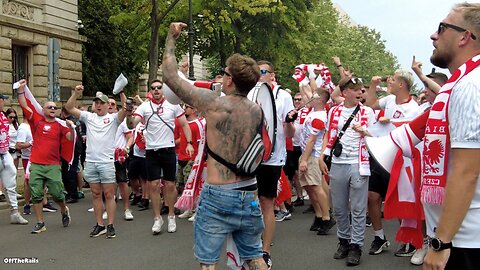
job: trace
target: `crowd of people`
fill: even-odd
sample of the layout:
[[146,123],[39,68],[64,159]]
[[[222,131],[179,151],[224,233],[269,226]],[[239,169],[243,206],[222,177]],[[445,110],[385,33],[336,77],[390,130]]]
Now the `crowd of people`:
[[[17,86],[18,100],[23,112],[23,122],[19,124],[16,112],[10,108],[0,115],[2,140],[0,144],[1,168],[0,174],[11,208],[11,224],[28,224],[18,210],[15,176],[20,158],[25,169],[24,215],[30,215],[32,205],[37,222],[31,233],[38,234],[47,231],[42,212],[54,208],[47,199],[47,193],[59,206],[64,228],[70,225],[70,213],[67,203],[74,203],[83,197],[83,178],[92,192],[95,221],[90,237],[116,238],[114,225],[117,197],[122,197],[124,220],[134,220],[132,205],[140,211],[153,208],[152,235],[160,234],[163,226],[162,214],[167,214],[167,232],[176,233],[176,217],[194,219],[194,254],[203,269],[215,269],[225,241],[230,234],[238,250],[238,256],[252,269],[272,269],[271,247],[277,222],[292,218],[293,207],[304,205],[307,197],[311,205],[303,212],[314,214],[310,230],[326,236],[336,224],[338,243],[333,259],[345,259],[346,266],[360,265],[368,225],[375,236],[367,254],[377,255],[390,246],[382,226],[382,204],[392,187],[390,168],[384,168],[376,157],[369,154],[366,138],[387,136],[399,126],[429,112],[424,129],[424,150],[421,159],[421,174],[414,174],[410,184],[420,183],[417,198],[421,198],[425,220],[421,229],[423,244],[406,240],[394,254],[400,257],[410,257],[411,264],[424,265],[424,269],[475,269],[475,257],[480,255],[479,222],[479,168],[480,128],[478,119],[480,104],[478,66],[480,62],[480,4],[456,4],[431,37],[435,49],[430,59],[435,66],[450,69],[451,77],[439,72],[422,73],[422,64],[413,58],[411,71],[400,69],[387,77],[373,76],[368,83],[353,75],[336,56],[332,58],[341,78],[334,88],[326,81],[319,80],[314,68],[303,69],[298,91],[285,90],[276,80],[274,64],[235,53],[228,59],[221,75],[215,78],[222,86],[222,94],[196,86],[184,79],[189,64],[183,61],[178,67],[175,55],[176,40],[187,25],[172,22],[166,41],[162,67],[164,80],[152,80],[146,100],[138,97],[129,100],[121,90],[118,108],[115,99],[99,91],[94,98],[91,112],[75,105],[84,88],[78,85],[58,116],[59,107],[51,100],[39,107],[23,79]],[[175,207],[179,195],[191,192],[192,168],[196,159],[205,161],[206,176],[202,185],[196,186],[198,195],[193,206],[181,213]],[[266,84],[272,93],[275,115],[266,115],[249,93],[258,83]],[[277,128],[271,153],[265,155],[264,117],[276,118]],[[281,174],[288,178],[296,199],[276,200]],[[404,155],[400,170],[415,171],[418,157]],[[414,74],[424,83],[424,89],[418,96],[410,94],[414,83]],[[178,105],[165,97],[166,86],[184,102]],[[431,150],[435,143],[441,145],[435,158]],[[1,111],[8,96],[1,95],[0,106]],[[398,227],[406,226],[403,219]]]

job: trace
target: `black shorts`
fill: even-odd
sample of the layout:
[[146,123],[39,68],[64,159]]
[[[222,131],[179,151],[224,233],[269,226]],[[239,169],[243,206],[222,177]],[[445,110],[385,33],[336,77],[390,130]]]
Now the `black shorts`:
[[176,155],[174,146],[167,148],[162,148],[155,150],[146,150],[146,162],[147,180],[150,181],[158,180],[162,178],[165,181],[175,181],[176,177]]
[[140,179],[141,180],[145,180],[147,179],[145,158],[133,156],[130,160],[128,170],[128,178],[134,180]]
[[369,178],[369,191],[374,192],[380,194],[382,198],[385,198],[388,188],[390,175],[374,158],[370,157],[369,162],[370,160],[370,168],[371,174]]
[[451,250],[451,253],[446,265],[445,270],[454,270],[461,269],[468,270],[479,269],[478,264],[478,259],[480,256],[480,248],[457,248],[453,247]]
[[264,165],[260,165],[256,176],[258,187],[258,195],[269,198],[277,198],[277,191],[278,181],[281,175],[282,166]]
[[298,169],[299,163],[299,159],[302,153],[301,148],[300,146],[294,146],[294,150],[292,151],[288,151],[287,149],[287,154],[286,163],[283,169],[286,175],[289,179],[290,180],[292,180],[295,173]]
[[128,182],[127,173],[127,169],[126,171],[127,165],[126,161],[122,164],[121,164],[117,161],[114,162],[115,168],[115,173],[116,181],[117,183],[124,182]]

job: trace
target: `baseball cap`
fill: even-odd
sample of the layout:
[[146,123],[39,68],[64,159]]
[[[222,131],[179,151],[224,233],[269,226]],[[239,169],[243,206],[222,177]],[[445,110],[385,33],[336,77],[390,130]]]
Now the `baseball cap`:
[[433,72],[427,75],[425,75],[429,78],[434,79],[438,79],[442,84],[442,85],[446,83],[448,80],[448,78],[446,74],[438,72]]
[[104,103],[107,103],[109,98],[108,97],[108,96],[102,93],[100,93],[92,100],[94,101],[99,100]]
[[8,95],[0,94],[0,99],[7,100],[5,99],[9,99],[9,96]]

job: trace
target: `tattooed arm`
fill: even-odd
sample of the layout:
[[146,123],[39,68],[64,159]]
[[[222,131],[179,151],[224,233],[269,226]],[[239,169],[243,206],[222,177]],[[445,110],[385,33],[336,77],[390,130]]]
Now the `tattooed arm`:
[[178,76],[176,56],[175,58],[176,41],[180,35],[182,30],[187,26],[185,23],[177,22],[179,23],[172,23],[170,26],[169,32],[167,36],[163,58],[162,67],[164,81],[179,98],[186,103],[196,108],[201,111],[205,112],[218,96],[212,91],[197,87],[182,79]]

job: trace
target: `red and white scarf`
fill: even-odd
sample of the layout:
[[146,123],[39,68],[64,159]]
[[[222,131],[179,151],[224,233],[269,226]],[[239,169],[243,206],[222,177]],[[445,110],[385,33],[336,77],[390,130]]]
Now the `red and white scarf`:
[[[329,120],[328,139],[328,143],[325,152],[330,153],[334,143],[338,136],[339,131],[338,126],[339,121],[342,110],[345,107],[343,102],[332,109],[332,112]],[[361,135],[359,142],[359,155],[358,153],[359,163],[358,161],[360,175],[365,176],[370,176],[369,154],[367,149],[363,135]],[[359,103],[360,107],[359,113],[360,113],[360,123],[362,127],[367,127],[368,119],[365,108],[361,103]]]
[[466,75],[475,68],[480,65],[480,54],[469,60],[457,69],[441,89],[434,102],[431,108],[425,131],[424,146],[422,165],[423,170],[422,175],[422,182],[421,199],[423,203],[431,204],[442,205],[445,192],[450,146],[450,139],[448,117],[448,107],[452,91],[455,85]]
[[335,86],[332,81],[332,77],[328,67],[323,63],[319,64],[300,64],[295,67],[294,75],[292,76],[296,81],[300,83],[305,80],[305,81],[309,81],[309,79],[305,72],[312,73],[318,72],[320,74],[316,78],[317,86],[322,88],[329,89],[330,94],[335,88]]
[[190,210],[194,209],[198,199],[201,189],[206,178],[205,143],[206,139],[205,128],[205,122],[204,118],[200,118],[193,121],[197,124],[200,135],[200,140],[196,157],[183,192],[181,196],[177,201],[175,207],[182,210]]

